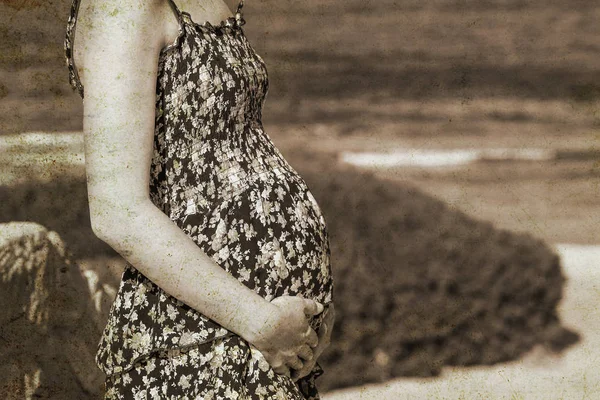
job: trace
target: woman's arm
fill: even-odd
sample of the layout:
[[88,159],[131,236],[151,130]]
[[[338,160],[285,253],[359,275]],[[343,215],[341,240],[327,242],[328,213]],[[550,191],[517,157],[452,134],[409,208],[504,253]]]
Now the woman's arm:
[[157,62],[160,50],[164,45],[160,16],[164,0],[97,0],[89,11],[85,42],[87,46],[82,58],[85,69],[84,129],[86,165],[91,221],[94,232],[146,276],[171,295],[252,343],[258,348],[286,351],[286,360],[294,362],[295,349],[306,342],[316,343],[316,333],[310,329],[305,315],[319,312],[318,303],[297,297],[285,302],[269,302],[244,285],[214,262],[192,239],[151,202],[149,195],[149,178],[153,147]]

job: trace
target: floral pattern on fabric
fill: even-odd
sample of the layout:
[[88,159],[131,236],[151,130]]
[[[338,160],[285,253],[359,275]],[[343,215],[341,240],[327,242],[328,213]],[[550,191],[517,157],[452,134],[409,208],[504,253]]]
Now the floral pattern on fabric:
[[[262,109],[268,90],[268,75],[264,61],[254,50],[244,34],[240,13],[218,25],[195,23],[187,12],[181,12],[172,1],[180,29],[178,37],[160,52],[157,77],[154,149],[150,172],[150,199],[214,261],[244,284],[268,300],[284,295],[299,295],[319,301],[327,307],[332,301],[332,281],[328,230],[322,212],[304,180],[284,158],[262,126]],[[278,398],[278,392],[287,393],[289,399],[318,398],[313,380],[323,372],[317,363],[311,374],[294,384],[290,378],[279,376],[256,359],[249,346],[240,337],[168,294],[128,262],[96,352],[96,364],[107,376],[107,394],[142,389],[149,392],[136,398],[162,398],[171,389],[163,383],[186,378],[190,373],[196,377],[189,381],[195,388],[188,393],[203,393],[201,398],[264,398]],[[176,361],[164,355],[174,351],[189,351],[196,359],[175,367]],[[243,385],[238,387],[240,379],[255,386],[256,397],[242,397]],[[310,319],[315,331],[319,328],[323,314]],[[70,21],[69,35],[74,32],[74,16]],[[74,85],[83,97],[83,85]],[[305,398],[293,394],[298,387]],[[210,358],[210,366],[203,365]]]
[[189,399],[208,400],[223,400],[227,399],[244,400],[280,400],[299,399],[316,400],[320,399],[314,384],[314,375],[310,380],[302,379],[297,386],[291,379],[274,372],[261,353],[248,345],[238,336],[217,339],[202,345],[185,350],[172,350],[160,351],[156,356],[147,358],[136,364],[134,368],[123,374],[117,374],[112,377],[105,396],[105,400],[130,399],[165,400],[185,400]]

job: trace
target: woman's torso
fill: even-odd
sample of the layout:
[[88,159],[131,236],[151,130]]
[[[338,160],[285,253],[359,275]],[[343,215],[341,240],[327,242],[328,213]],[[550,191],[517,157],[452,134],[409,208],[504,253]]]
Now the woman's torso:
[[[171,3],[177,19],[178,35],[163,47],[157,61],[154,153],[150,170],[150,195],[154,204],[195,241],[202,250],[227,271],[268,300],[281,295],[300,295],[328,304],[332,301],[332,282],[328,230],[322,212],[304,180],[285,159],[262,126],[262,110],[269,84],[266,65],[249,43],[242,28],[244,22],[238,6],[237,17],[216,25],[210,22],[198,23],[186,12],[180,12],[175,3]],[[179,348],[212,340],[232,333],[163,291],[129,263],[125,271],[97,352],[96,364],[108,375],[128,369],[139,359],[161,348]],[[314,329],[320,324],[320,318],[312,320]]]

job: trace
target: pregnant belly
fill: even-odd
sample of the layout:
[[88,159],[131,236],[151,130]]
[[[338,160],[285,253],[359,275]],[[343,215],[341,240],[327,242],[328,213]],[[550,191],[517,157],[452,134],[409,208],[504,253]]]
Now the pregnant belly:
[[332,282],[328,231],[325,220],[315,199],[303,180],[292,170],[281,169],[266,172],[247,181],[242,189],[222,198],[207,214],[191,213],[183,217],[180,226],[213,260],[243,283],[268,300],[284,295],[300,295],[325,303],[331,302]]
[[[328,232],[322,213],[304,181],[292,170],[284,167],[278,171],[274,169],[244,180],[243,187],[220,197],[205,210],[199,207],[188,207],[184,213],[171,216],[176,224],[189,236],[220,266],[268,300],[284,295],[299,295],[317,300],[327,306],[332,300],[332,281]],[[233,333],[169,295],[130,265],[125,272],[100,343],[96,359],[97,364],[107,375],[132,368],[135,361],[159,348],[177,348],[197,343],[204,343]],[[317,330],[323,319],[323,314],[311,318],[311,326]]]

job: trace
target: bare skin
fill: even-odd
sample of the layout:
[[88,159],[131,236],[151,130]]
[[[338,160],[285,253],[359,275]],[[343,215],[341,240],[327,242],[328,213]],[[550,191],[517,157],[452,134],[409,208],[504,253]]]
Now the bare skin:
[[[167,0],[82,0],[79,10],[74,55],[80,78],[85,89],[84,110],[84,132],[86,169],[91,221],[95,234],[112,247],[141,272],[168,293],[240,336],[260,351],[271,365],[289,376],[289,369],[301,370],[314,359],[315,349],[319,344],[319,335],[309,326],[307,317],[322,312],[323,306],[315,301],[292,296],[284,296],[268,301],[244,285],[208,257],[187,234],[178,228],[151,200],[149,194],[149,173],[153,150],[157,61],[161,49],[175,40],[179,26]],[[216,23],[233,15],[224,2],[213,0],[200,2],[180,0],[177,5],[191,14],[194,20]]]

